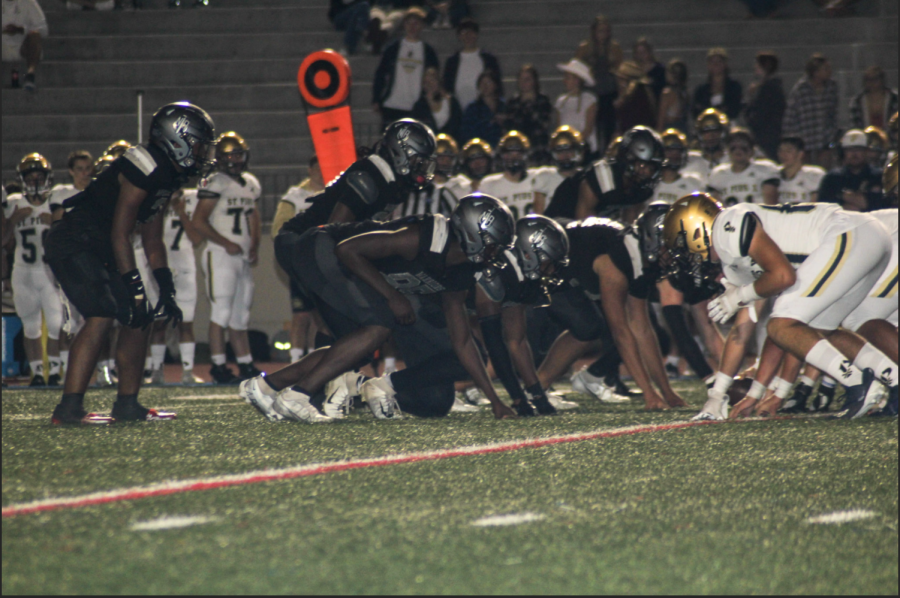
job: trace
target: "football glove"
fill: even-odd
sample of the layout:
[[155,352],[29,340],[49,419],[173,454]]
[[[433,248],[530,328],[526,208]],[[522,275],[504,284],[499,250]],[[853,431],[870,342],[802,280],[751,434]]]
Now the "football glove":
[[135,269],[121,276],[125,283],[131,299],[128,305],[124,306],[119,318],[122,324],[135,329],[139,328],[144,329],[151,324],[153,320],[153,316],[150,312],[146,292],[139,271]]
[[740,309],[748,305],[761,298],[756,292],[753,283],[739,287],[734,286],[726,282],[724,292],[716,298],[710,301],[708,308],[710,319],[715,323],[723,324],[730,320]]
[[179,308],[175,299],[176,293],[172,273],[169,268],[158,268],[153,271],[154,276],[158,284],[159,290],[159,301],[153,315],[158,318],[165,320],[165,324],[172,322],[174,328],[183,321],[183,315],[181,309]]

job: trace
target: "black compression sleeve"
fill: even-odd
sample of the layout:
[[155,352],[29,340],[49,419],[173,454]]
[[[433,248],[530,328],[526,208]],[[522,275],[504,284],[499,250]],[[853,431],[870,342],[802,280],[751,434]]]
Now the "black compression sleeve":
[[664,317],[675,340],[681,354],[686,360],[695,373],[702,379],[708,378],[713,372],[704,356],[702,351],[694,338],[689,331],[682,306],[676,305],[662,307]]
[[525,396],[514,370],[509,353],[503,338],[501,315],[493,315],[480,320],[484,342],[495,371],[512,399],[517,402],[523,400]]

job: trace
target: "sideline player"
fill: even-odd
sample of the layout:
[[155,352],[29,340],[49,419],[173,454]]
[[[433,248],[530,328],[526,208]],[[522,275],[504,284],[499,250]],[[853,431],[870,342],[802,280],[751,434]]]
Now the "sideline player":
[[[63,290],[85,319],[85,324],[73,340],[61,403],[54,410],[52,422],[62,424],[104,424],[116,421],[144,421],[174,418],[174,414],[145,408],[137,402],[150,325],[155,314],[179,323],[181,314],[174,297],[175,291],[172,274],[168,267],[162,229],[164,209],[172,194],[192,175],[200,174],[214,164],[214,122],[204,110],[186,102],[164,105],[152,117],[148,144],[132,147],[109,167],[82,192],[64,202],[65,214],[48,235],[46,257]],[[84,396],[101,347],[115,318],[123,324],[117,344],[118,393],[109,418],[87,413],[83,406]],[[143,245],[160,290],[160,301],[154,310],[148,303],[129,237],[138,222],[142,224]]]
[[778,158],[781,164],[780,177],[780,182],[778,186],[778,203],[814,203],[818,201],[818,190],[822,179],[826,173],[822,168],[812,165],[805,165],[805,143],[801,137],[786,137],[781,140],[778,149]]
[[713,192],[712,194],[727,208],[742,202],[760,204],[773,205],[778,202],[778,188],[780,177],[777,167],[769,160],[753,160],[755,142],[752,134],[748,129],[734,128],[727,137],[727,145],[730,162],[716,166],[709,177],[708,186]]
[[484,177],[478,185],[479,191],[496,198],[505,203],[512,213],[515,219],[530,213],[543,213],[544,205],[535,201],[533,177],[537,170],[527,168],[531,144],[526,135],[514,130],[509,132],[499,141],[496,152],[496,160],[502,168],[501,172]]
[[562,125],[555,130],[550,139],[548,149],[554,165],[537,169],[533,177],[533,184],[536,203],[545,206],[543,214],[552,218],[574,219],[577,197],[585,146],[581,133],[568,125]]
[[[62,207],[50,201],[53,178],[52,168],[48,160],[38,153],[31,153],[22,158],[17,167],[18,178],[22,188],[22,194],[13,194],[8,197],[6,209],[7,224],[14,232],[16,246],[11,281],[16,312],[23,324],[25,350],[32,374],[30,386],[59,386],[61,382],[60,336],[62,321],[62,302],[53,276],[44,261],[45,243],[54,212]],[[42,341],[42,321],[46,324],[49,371],[45,378]]]
[[[245,140],[233,130],[220,135],[216,142],[216,159],[218,171],[201,181],[197,191],[198,203],[192,219],[193,227],[208,241],[201,257],[207,292],[211,306],[209,337],[212,365],[210,373],[217,384],[232,384],[259,375],[259,370],[254,366],[250,349],[248,331],[254,288],[251,265],[256,263],[261,233],[261,224],[257,203],[261,194],[261,187],[256,177],[247,171],[250,157],[249,147]],[[226,328],[238,364],[239,375],[235,376],[226,363],[225,332]]]
[[713,169],[723,163],[726,159],[725,146],[725,140],[730,128],[729,118],[722,112],[714,108],[709,108],[697,117],[695,125],[695,134],[697,135],[700,147],[699,151],[693,150],[689,152],[687,163],[683,171],[684,173],[691,172],[700,177],[704,182],[708,181]]
[[489,143],[479,138],[473,138],[464,144],[461,154],[461,171],[471,182],[471,188],[473,192],[478,190],[481,180],[487,176],[492,172],[492,160],[493,150]]
[[675,129],[668,129],[661,136],[665,157],[662,167],[661,177],[654,191],[652,202],[664,202],[670,205],[680,198],[691,193],[705,190],[704,180],[694,172],[682,171],[687,166],[688,150],[687,137],[681,132]]

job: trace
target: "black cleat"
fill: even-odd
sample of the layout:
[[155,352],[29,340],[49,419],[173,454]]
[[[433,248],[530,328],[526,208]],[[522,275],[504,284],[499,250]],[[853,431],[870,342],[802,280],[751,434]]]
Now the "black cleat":
[[35,374],[32,378],[29,387],[42,387],[47,386],[44,377],[40,374]]
[[51,374],[47,380],[47,386],[61,386],[61,382],[62,382],[60,374]]
[[835,391],[836,393],[836,387],[827,387],[820,384],[817,394],[814,398],[812,403],[811,410],[818,412],[827,412],[834,401]]
[[805,413],[808,411],[807,406],[807,402],[812,391],[812,387],[801,383],[796,388],[793,394],[789,397],[780,411],[784,413],[794,414]]
[[242,381],[262,375],[262,372],[258,369],[251,363],[247,364],[238,364],[239,370],[238,378]]
[[173,412],[159,411],[155,409],[149,409],[136,402],[124,403],[117,400],[113,405],[110,416],[117,422],[157,421],[172,420],[176,419],[176,414]]
[[555,407],[550,402],[546,395],[533,397],[533,404],[539,415],[554,415],[558,413]]
[[629,388],[621,379],[618,374],[612,374],[604,377],[603,381],[605,385],[614,389],[615,394],[626,397],[633,398],[638,398],[643,397],[643,393],[641,391]]
[[214,365],[210,370],[210,374],[216,384],[225,385],[231,385],[239,383],[242,380],[235,375],[225,363],[221,365]]
[[876,378],[873,370],[868,368],[863,371],[863,383],[846,389],[845,400],[843,410],[837,417],[844,419],[856,419],[864,416],[882,400],[886,392],[884,387]]
[[536,415],[534,410],[531,405],[527,400],[523,399],[517,403],[513,403],[513,407],[517,413],[521,417],[532,417]]

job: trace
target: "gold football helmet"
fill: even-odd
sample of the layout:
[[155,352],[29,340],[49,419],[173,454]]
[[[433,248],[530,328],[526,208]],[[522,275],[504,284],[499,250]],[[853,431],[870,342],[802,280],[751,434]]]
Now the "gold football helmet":
[[874,166],[878,168],[883,168],[887,153],[891,147],[891,143],[887,133],[880,128],[873,126],[869,126],[863,131],[866,135],[866,140],[869,158],[869,162]]
[[105,150],[104,155],[111,155],[114,159],[119,157],[125,153],[131,146],[131,144],[124,140],[119,140],[112,144]]
[[883,191],[884,195],[895,203],[897,202],[898,190],[898,157],[894,156],[885,168],[883,174]]
[[[491,170],[491,162],[493,150],[489,143],[479,138],[473,138],[464,145],[461,154],[461,159],[465,172],[470,178],[479,180],[488,174]],[[485,159],[485,166],[473,170],[472,162],[479,159]]]
[[696,192],[681,198],[673,203],[665,219],[663,227],[663,236],[665,244],[670,251],[698,255],[704,260],[708,260],[710,254],[712,226],[717,215],[723,210],[723,206],[708,193]]
[[95,178],[110,167],[117,157],[111,154],[102,154],[94,163],[92,173],[92,177]]
[[[577,167],[581,162],[583,158],[584,145],[583,138],[580,132],[568,125],[562,125],[555,130],[551,136],[549,143],[549,150],[556,166],[561,170],[571,170]],[[560,156],[564,152],[570,153],[568,160]]]
[[250,156],[250,149],[248,144],[240,135],[233,131],[229,131],[221,134],[216,141],[216,148],[215,152],[217,165],[222,171],[233,176],[238,176],[248,168]]
[[725,139],[730,127],[730,121],[727,115],[717,109],[709,108],[699,115],[696,120],[695,127],[696,134],[699,138],[701,147],[706,151],[715,153],[718,150]]
[[459,154],[459,149],[457,143],[451,136],[444,133],[441,133],[436,136],[436,148],[435,152],[436,162],[436,170],[445,176],[451,176],[454,172]]
[[[523,173],[527,167],[527,161],[531,146],[530,141],[526,135],[516,130],[512,130],[502,137],[498,144],[497,153],[503,168],[513,173]],[[511,156],[512,153],[517,153],[519,156]]]
[[618,154],[620,146],[623,140],[623,136],[620,136],[611,141],[605,153],[605,158],[608,160],[615,160]]
[[49,161],[39,153],[32,153],[23,157],[17,166],[17,172],[20,184],[22,185],[23,194],[29,197],[38,197],[42,196],[50,191],[53,185],[53,173],[51,165]]
[[[686,135],[677,129],[672,128],[665,130],[661,137],[666,155],[666,159],[663,164],[663,168],[668,168],[674,170],[679,170],[686,165],[688,158],[688,141]],[[674,155],[675,151],[680,152],[680,157],[674,160],[669,158],[670,152]]]

